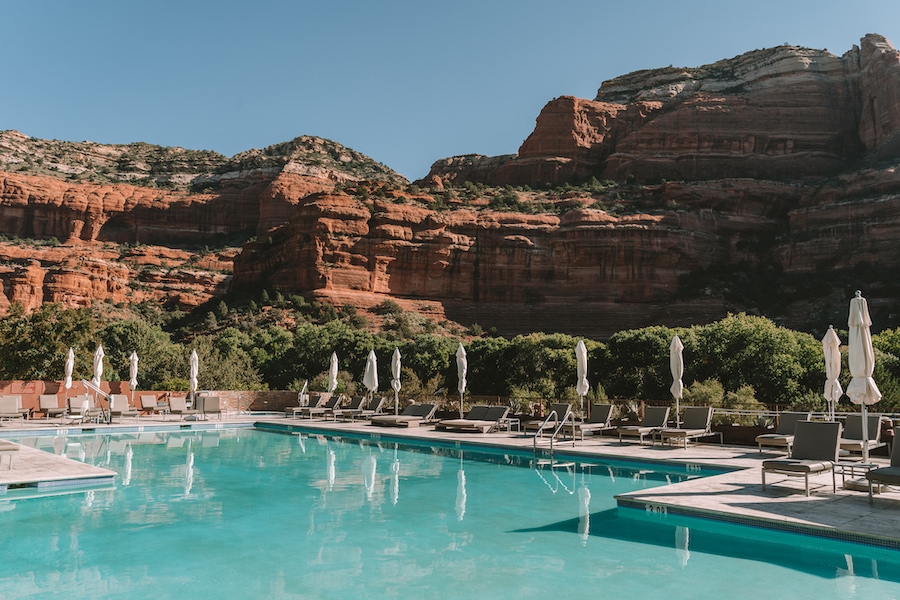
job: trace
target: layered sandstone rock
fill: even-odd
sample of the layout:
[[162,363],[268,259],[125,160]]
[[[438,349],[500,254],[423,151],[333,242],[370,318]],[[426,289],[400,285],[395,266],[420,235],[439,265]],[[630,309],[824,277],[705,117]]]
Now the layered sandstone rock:
[[534,131],[512,157],[477,157],[468,160],[446,159],[436,162],[425,181],[476,181],[494,185],[538,185],[596,178],[623,180],[633,175],[643,182],[662,179],[699,180],[741,177],[777,179],[827,175],[867,159],[879,160],[900,156],[900,55],[884,37],[872,34],[840,58],[824,51],[788,46],[756,51],[698,68],[669,68],[636,72],[604,82],[593,101],[563,96],[548,103],[538,117]]

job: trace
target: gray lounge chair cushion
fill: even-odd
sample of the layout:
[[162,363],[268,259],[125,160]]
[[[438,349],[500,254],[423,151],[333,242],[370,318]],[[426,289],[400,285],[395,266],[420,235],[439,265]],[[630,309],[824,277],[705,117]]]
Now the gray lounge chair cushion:
[[834,422],[797,421],[796,426],[796,434],[791,458],[775,459],[763,461],[763,470],[809,473],[831,470],[838,458],[841,424]]
[[788,458],[782,459],[775,459],[763,461],[763,468],[767,470],[772,470],[804,473],[812,473],[826,471],[833,467],[833,463],[830,461],[807,460]]
[[637,435],[642,436],[648,434],[654,430],[665,426],[668,419],[669,407],[646,407],[644,417],[640,425],[625,425],[617,427],[617,432],[623,435]]
[[872,470],[866,473],[866,479],[870,481],[891,485],[900,485],[900,467],[885,467]]

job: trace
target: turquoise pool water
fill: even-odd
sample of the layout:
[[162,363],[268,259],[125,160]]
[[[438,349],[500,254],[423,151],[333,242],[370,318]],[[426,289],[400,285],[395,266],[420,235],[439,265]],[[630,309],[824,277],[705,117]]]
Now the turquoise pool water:
[[683,518],[645,516],[643,512],[616,508],[612,495],[697,475],[682,469],[616,462],[576,463],[556,469],[534,465],[530,454],[490,454],[449,446],[398,446],[386,440],[289,435],[246,429],[32,438],[27,443],[115,470],[120,475],[114,488],[41,497],[13,490],[0,498],[0,598],[550,598],[573,594],[590,597],[741,598],[891,598],[900,597],[900,552]]

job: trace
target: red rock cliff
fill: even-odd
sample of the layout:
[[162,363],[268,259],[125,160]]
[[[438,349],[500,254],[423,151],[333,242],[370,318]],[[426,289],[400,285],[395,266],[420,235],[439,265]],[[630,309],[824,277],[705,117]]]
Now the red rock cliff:
[[470,157],[465,161],[446,159],[436,162],[425,181],[467,179],[495,185],[532,185],[584,180],[590,178],[623,180],[632,175],[641,181],[672,180],[699,180],[738,177],[777,179],[827,175],[868,159],[881,159],[900,156],[900,55],[886,39],[872,33],[840,58],[824,51],[787,46],[755,51],[699,68],[670,68],[636,72],[604,82],[593,101],[563,96],[548,103],[537,118],[536,127],[514,157]]

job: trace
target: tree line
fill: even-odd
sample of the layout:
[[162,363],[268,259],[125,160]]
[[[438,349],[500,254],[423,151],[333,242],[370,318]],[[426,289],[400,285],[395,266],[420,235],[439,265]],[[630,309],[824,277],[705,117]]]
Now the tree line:
[[[365,330],[341,319],[320,324],[307,322],[222,327],[213,332],[177,330],[153,318],[130,312],[126,318],[109,318],[94,308],[68,309],[49,303],[28,315],[16,309],[0,323],[0,380],[62,380],[68,347],[75,348],[75,378],[91,378],[94,348],[101,343],[106,353],[104,380],[128,380],[131,351],[139,355],[139,390],[186,390],[188,383],[188,356],[194,348],[200,359],[200,389],[267,389],[298,390],[308,380],[311,390],[324,389],[331,352],[337,353],[340,367],[338,392],[354,393],[363,390],[362,379],[367,352],[374,349],[379,361],[380,390],[390,390],[390,356],[396,347],[402,355],[402,398],[419,398],[446,391],[448,398],[455,398],[457,381],[454,353],[461,340],[468,354],[468,394],[525,400],[575,399],[575,346],[579,338],[561,333],[534,333],[508,339],[496,336],[458,337],[420,332],[408,338]],[[737,314],[709,324],[682,328],[656,326],[618,332],[604,342],[586,339],[591,399],[618,398],[663,402],[670,400],[669,344],[676,333],[684,343],[686,399],[746,409],[761,404],[823,411],[824,362],[821,342],[812,335],[784,328],[763,317]],[[896,410],[900,405],[900,330],[887,330],[872,336],[876,354],[875,379],[884,396],[878,410]],[[842,385],[848,385],[847,348],[843,345]]]

